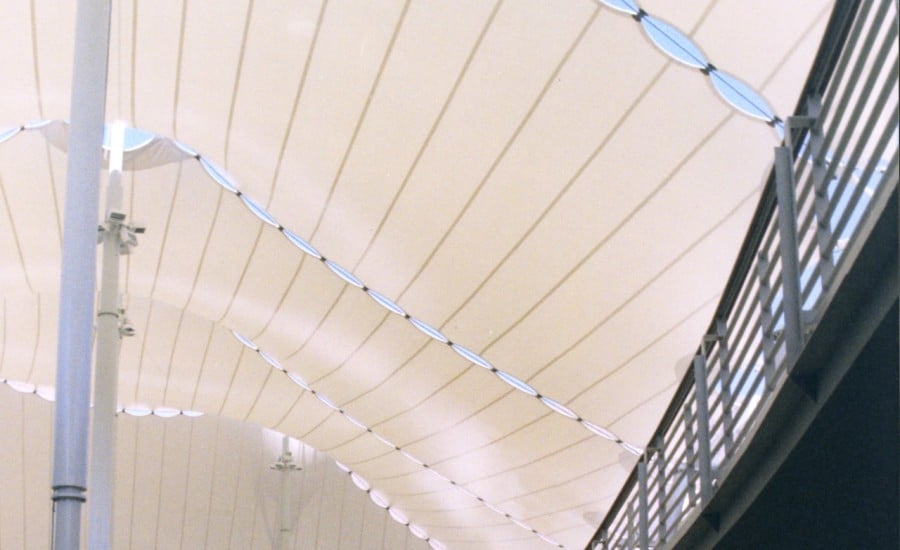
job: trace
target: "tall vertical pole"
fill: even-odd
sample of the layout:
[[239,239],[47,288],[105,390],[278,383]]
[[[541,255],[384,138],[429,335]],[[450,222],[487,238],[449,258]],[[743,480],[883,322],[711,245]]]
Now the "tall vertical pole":
[[102,234],[102,268],[97,326],[94,389],[94,403],[91,428],[90,480],[91,496],[89,503],[88,547],[92,550],[108,550],[112,545],[113,491],[115,476],[115,458],[118,362],[120,345],[119,276],[122,222],[125,216],[121,214],[122,192],[121,176],[125,126],[118,122],[111,126],[110,138],[109,171],[105,229]]
[[57,401],[55,411],[53,481],[53,548],[60,550],[75,550],[80,544],[80,518],[86,490],[88,440],[89,436],[89,405],[91,385],[91,343],[95,294],[96,246],[102,135],[104,121],[110,17],[110,0],[79,0],[77,6],[72,92],[70,116],[71,120],[63,239],[57,362]]
[[274,550],[284,550],[289,549],[293,523],[292,507],[292,497],[290,491],[290,473],[301,470],[301,467],[294,463],[290,447],[290,437],[284,434],[282,442],[282,454],[270,468],[281,473],[280,485],[279,514],[276,536],[274,542]]

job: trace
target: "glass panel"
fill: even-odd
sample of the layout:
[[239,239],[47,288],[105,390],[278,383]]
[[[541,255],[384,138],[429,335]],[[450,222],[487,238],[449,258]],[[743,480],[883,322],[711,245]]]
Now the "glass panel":
[[284,369],[277,360],[276,360],[264,351],[260,350],[258,353],[262,359],[268,363],[269,365],[278,370],[284,371]]
[[317,392],[313,392],[314,394],[322,403],[336,411],[340,411],[339,407],[332,402],[332,401],[322,394]]
[[0,144],[16,135],[21,131],[21,127],[12,128],[0,130]]
[[230,177],[223,170],[206,159],[201,156],[200,161],[201,165],[210,177],[226,190],[234,194],[237,194],[237,186],[232,181]]
[[630,0],[601,0],[603,4],[611,8],[631,15],[635,15],[639,12],[639,8],[636,3]]
[[156,416],[163,418],[169,418],[181,415],[181,410],[177,409],[165,407],[159,407],[154,410],[153,413]]
[[346,269],[330,260],[325,260],[325,263],[330,270],[343,280],[348,283],[359,288],[363,288],[363,283],[356,277]]
[[127,407],[122,410],[127,414],[137,417],[142,417],[150,415],[153,411],[151,409],[142,407]]
[[458,344],[453,344],[451,347],[461,356],[468,361],[469,361],[488,370],[495,370],[492,364],[478,354]]
[[752,117],[766,121],[774,120],[774,113],[766,101],[751,87],[735,77],[717,70],[710,71],[710,77],[717,92],[730,104],[742,112]]
[[319,260],[323,259],[322,255],[306,241],[291,231],[283,228],[282,232],[289,241],[301,250]]
[[232,333],[237,340],[247,347],[256,351],[259,349],[254,342],[235,331],[232,329]]
[[405,525],[409,523],[408,518],[400,511],[395,508],[390,508],[389,512],[393,519],[398,522]]
[[613,433],[593,423],[586,420],[582,420],[581,423],[589,430],[597,435],[598,435],[612,441],[617,441],[618,439]]
[[295,383],[302,388],[307,391],[311,391],[311,389],[305,382],[302,378],[295,374],[290,372],[285,371],[290,379]]
[[9,387],[18,392],[28,394],[35,393],[36,389],[35,385],[30,383],[21,381],[7,380],[6,383]]
[[432,338],[446,344],[449,340],[439,330],[420,320],[410,317],[409,321],[421,331]]
[[541,401],[550,408],[555,411],[563,415],[573,419],[578,419],[577,415],[567,407],[556,401],[546,396],[542,396]]
[[240,199],[251,212],[262,221],[267,224],[277,228],[281,225],[260,205],[244,194],[240,194]]
[[367,289],[366,291],[369,296],[379,304],[390,311],[398,315],[405,317],[406,313],[399,305],[377,292],[371,289]]
[[537,391],[527,383],[512,375],[498,370],[495,374],[510,385],[516,389],[532,396],[537,396]]
[[683,33],[662,20],[650,16],[646,16],[641,19],[641,24],[651,41],[664,52],[676,60],[690,67],[700,69],[708,66],[708,61],[698,47]]

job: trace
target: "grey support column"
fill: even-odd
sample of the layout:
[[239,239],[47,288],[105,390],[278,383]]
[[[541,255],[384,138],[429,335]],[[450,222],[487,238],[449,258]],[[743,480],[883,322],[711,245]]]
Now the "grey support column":
[[99,181],[102,162],[101,149],[105,110],[110,14],[110,2],[106,0],[79,0],[77,7],[71,110],[71,122],[68,158],[62,256],[57,363],[57,400],[55,410],[53,479],[53,548],[61,550],[73,550],[79,548],[82,505],[85,500],[89,430],[89,409],[91,385],[91,343],[94,315],[96,272],[96,231],[98,219]]

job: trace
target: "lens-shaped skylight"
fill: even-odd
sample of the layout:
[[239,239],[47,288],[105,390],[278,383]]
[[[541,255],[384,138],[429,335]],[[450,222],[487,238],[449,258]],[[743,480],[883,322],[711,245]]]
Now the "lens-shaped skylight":
[[415,327],[428,336],[438,341],[446,344],[448,341],[447,337],[441,332],[427,323],[416,318],[410,317],[409,320]]
[[173,408],[163,407],[158,407],[153,410],[153,415],[163,418],[169,418],[177,416],[181,414],[181,410]]
[[[149,144],[156,136],[149,132],[135,128],[129,127],[123,127],[124,136],[123,147],[124,152],[134,151],[142,148]],[[112,134],[111,129],[113,125],[107,123],[104,127],[103,141],[102,146],[109,151],[112,147]]]
[[230,193],[237,194],[238,190],[232,179],[227,175],[225,171],[212,163],[202,156],[199,159],[200,164],[209,176],[223,188]]
[[326,259],[325,262],[326,266],[334,273],[344,281],[359,288],[363,288],[364,284],[350,272],[338,264]]
[[404,514],[399,510],[393,507],[389,508],[389,512],[392,518],[399,523],[406,525],[408,525],[409,521],[405,514]]
[[56,399],[56,391],[54,387],[50,386],[38,386],[35,391],[35,394],[49,402],[54,402]]
[[396,449],[398,447],[394,443],[379,433],[374,431],[369,431],[375,438],[388,447]]
[[644,453],[641,449],[624,441],[621,445],[624,449],[634,455],[639,456]]
[[577,414],[567,407],[556,401],[543,395],[540,399],[546,405],[553,410],[563,415],[573,419],[577,419],[578,418]]
[[198,158],[199,156],[196,150],[185,144],[179,141],[175,140],[171,140],[174,145],[181,151],[185,154],[191,157]]
[[618,440],[616,436],[608,430],[586,420],[582,420],[581,423],[589,430],[595,434],[602,437],[614,442]]
[[306,241],[291,231],[283,228],[282,232],[287,239],[298,248],[305,253],[319,260],[323,259],[322,255],[311,245]]
[[360,421],[358,420],[354,417],[344,412],[344,415],[347,419],[349,421],[356,426],[363,429],[367,431],[368,427]]
[[18,392],[28,394],[35,393],[36,389],[35,385],[27,382],[12,380],[7,380],[6,383],[9,387]]
[[240,194],[240,199],[245,205],[258,219],[271,226],[277,228],[281,226],[274,217],[270,214],[261,206],[244,194]]
[[420,527],[414,524],[410,523],[408,527],[411,533],[415,536],[423,540],[429,537],[428,536],[427,533]]
[[367,289],[366,293],[380,305],[393,313],[405,317],[406,313],[401,307],[391,300],[379,293],[371,289]]
[[22,129],[22,127],[16,127],[0,130],[0,144],[7,140],[18,134]]
[[181,414],[187,417],[199,417],[204,415],[204,413],[200,411],[190,410],[183,410]]
[[255,351],[259,352],[259,348],[253,341],[248,338],[237,332],[232,330],[232,333],[236,339],[240,342],[245,346]]
[[351,469],[347,466],[339,461],[335,461],[336,466],[343,471],[347,473],[351,473]]
[[475,352],[461,345],[455,343],[450,347],[466,360],[472,363],[491,371],[495,370],[492,364]]
[[685,35],[664,21],[648,15],[641,18],[641,25],[653,43],[672,58],[692,68],[700,69],[708,66],[708,62],[698,47]]
[[379,492],[375,490],[369,491],[370,499],[378,506],[382,508],[388,508],[389,504],[386,498]]
[[259,356],[271,366],[276,369],[280,371],[284,371],[285,370],[278,361],[268,354],[262,350],[258,350]]
[[742,112],[752,117],[769,122],[775,118],[774,112],[765,100],[750,86],[733,76],[718,70],[712,70],[709,75],[716,90],[722,97],[727,102]]
[[429,541],[428,541],[432,549],[437,550],[446,550],[446,546],[442,543],[436,539],[430,538]]
[[401,450],[400,453],[403,456],[408,460],[420,466],[425,466],[425,463],[420,460],[413,455],[404,450]]
[[324,404],[330,408],[336,411],[340,412],[340,408],[324,395],[320,393],[314,392],[315,397]]
[[508,373],[499,370],[495,372],[495,374],[514,388],[527,394],[534,396],[538,395],[537,391],[527,383]]
[[123,412],[131,416],[138,417],[142,417],[151,415],[153,413],[152,409],[147,408],[142,406],[133,406],[129,407],[124,407]]
[[637,15],[640,9],[636,3],[631,0],[601,0],[602,3],[607,6],[616,10],[632,15]]
[[369,483],[364,479],[360,476],[354,472],[351,472],[350,475],[351,479],[356,486],[360,489],[364,491],[369,491],[371,487]]
[[311,391],[310,386],[299,376],[293,373],[285,371],[287,375],[292,381],[303,389],[307,391]]

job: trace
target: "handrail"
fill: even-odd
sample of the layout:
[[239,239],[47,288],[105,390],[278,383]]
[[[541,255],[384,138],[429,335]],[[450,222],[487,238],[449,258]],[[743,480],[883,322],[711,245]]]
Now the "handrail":
[[[890,0],[877,2],[837,1],[793,117],[786,120],[784,145],[765,185],[751,223],[711,323],[695,353],[694,367],[686,372],[639,463],[635,466],[587,548],[665,546],[689,508],[705,505],[720,472],[735,459],[733,451],[766,402],[784,380],[787,367],[824,304],[818,302],[835,277],[843,250],[850,247],[861,216],[865,216],[871,194],[884,192],[885,182],[893,182],[897,168],[897,108],[889,119],[883,116],[897,87],[897,9]],[[844,117],[849,98],[854,116]],[[800,328],[785,327],[793,319]],[[696,455],[705,453],[706,464]]]

